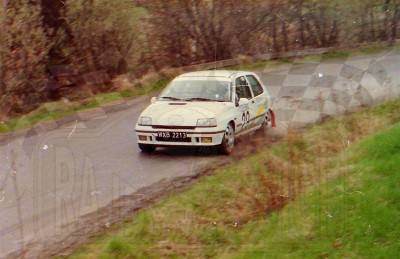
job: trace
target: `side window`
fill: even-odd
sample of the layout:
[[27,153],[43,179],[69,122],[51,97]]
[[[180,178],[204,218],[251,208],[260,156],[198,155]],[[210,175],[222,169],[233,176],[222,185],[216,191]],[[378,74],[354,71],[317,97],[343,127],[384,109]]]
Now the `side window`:
[[242,77],[238,77],[235,81],[236,89],[236,93],[239,99],[242,98],[244,98],[251,99],[252,97],[248,83],[244,76],[240,76]]
[[252,75],[247,75],[246,77],[249,82],[250,85],[253,92],[254,96],[257,96],[263,93],[264,91],[261,85],[257,79]]

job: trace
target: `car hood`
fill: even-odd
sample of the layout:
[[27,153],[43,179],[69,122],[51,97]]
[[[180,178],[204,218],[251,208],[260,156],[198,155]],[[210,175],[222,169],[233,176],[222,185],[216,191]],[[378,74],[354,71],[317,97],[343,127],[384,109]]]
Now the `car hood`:
[[149,106],[142,112],[141,116],[148,117],[152,118],[152,124],[155,125],[178,126],[195,126],[198,119],[205,118],[217,118],[228,110],[233,108],[233,104],[228,103],[216,102],[161,102],[159,101]]

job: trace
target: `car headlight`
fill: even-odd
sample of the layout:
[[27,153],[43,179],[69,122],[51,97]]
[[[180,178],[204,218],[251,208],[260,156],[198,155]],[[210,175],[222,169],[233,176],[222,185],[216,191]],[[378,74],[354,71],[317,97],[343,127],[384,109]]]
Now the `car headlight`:
[[143,126],[148,126],[152,125],[152,119],[150,117],[146,117],[140,116],[138,120],[138,125]]
[[206,118],[202,119],[198,119],[197,121],[197,125],[195,126],[202,127],[216,127],[217,125],[217,123],[216,118]]

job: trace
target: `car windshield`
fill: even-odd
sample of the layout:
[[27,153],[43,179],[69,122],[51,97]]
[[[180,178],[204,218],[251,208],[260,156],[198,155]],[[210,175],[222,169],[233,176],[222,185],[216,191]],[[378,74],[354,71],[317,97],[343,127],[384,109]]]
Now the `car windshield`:
[[182,80],[175,80],[170,83],[160,96],[161,100],[178,100],[191,101],[215,101],[226,102],[231,100],[231,83],[228,81],[223,81],[212,79],[197,80],[193,79],[186,79]]

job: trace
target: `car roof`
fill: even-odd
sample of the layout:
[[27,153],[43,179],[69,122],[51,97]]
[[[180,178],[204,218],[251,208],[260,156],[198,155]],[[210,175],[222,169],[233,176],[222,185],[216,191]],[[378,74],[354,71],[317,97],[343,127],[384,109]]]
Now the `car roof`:
[[204,71],[200,71],[185,73],[178,76],[178,78],[189,77],[217,77],[230,78],[243,74],[252,74],[254,73],[245,71],[225,70],[206,70]]

